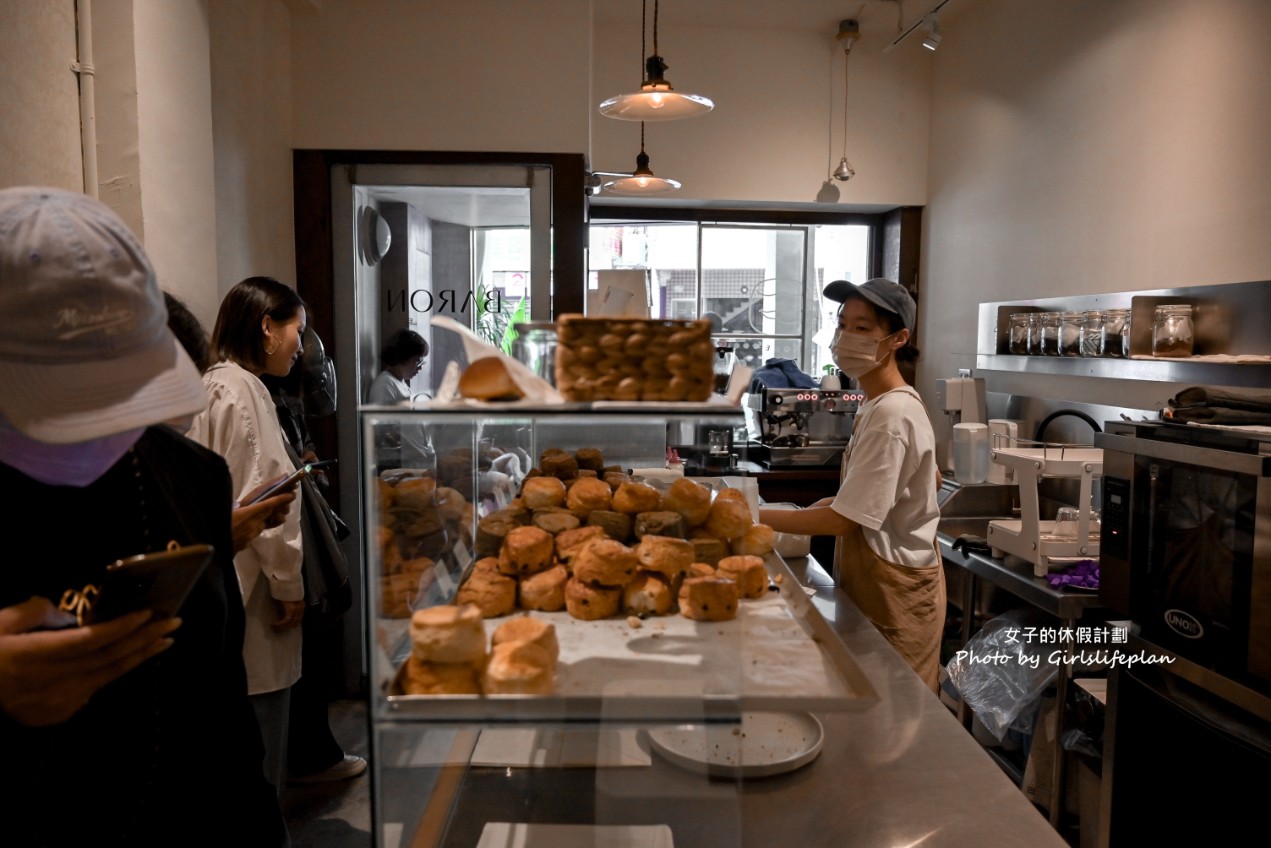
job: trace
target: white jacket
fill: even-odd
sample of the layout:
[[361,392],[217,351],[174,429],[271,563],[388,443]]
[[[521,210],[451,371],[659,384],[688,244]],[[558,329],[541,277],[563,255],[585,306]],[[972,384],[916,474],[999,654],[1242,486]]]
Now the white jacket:
[[[304,599],[299,501],[293,504],[281,526],[265,530],[249,546],[235,556],[235,566],[245,605],[247,622],[243,649],[250,695],[257,695],[287,688],[299,678],[301,662],[301,629],[276,630],[271,626],[278,616],[274,601],[294,601]],[[293,471],[271,395],[260,379],[236,364],[220,361],[204,374],[203,381],[208,394],[208,407],[195,418],[188,436],[224,456],[230,469],[236,502],[261,484]]]

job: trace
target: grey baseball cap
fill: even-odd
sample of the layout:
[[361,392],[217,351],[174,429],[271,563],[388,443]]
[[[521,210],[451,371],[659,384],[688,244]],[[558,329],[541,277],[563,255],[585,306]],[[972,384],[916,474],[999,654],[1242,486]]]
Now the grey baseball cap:
[[914,331],[916,320],[916,303],[908,292],[897,283],[888,279],[879,277],[871,279],[857,286],[845,280],[837,280],[828,284],[823,292],[823,297],[841,303],[853,294],[857,294],[876,306],[900,316],[904,328]]
[[0,190],[0,411],[13,426],[35,440],[58,444],[83,442],[193,415],[206,407],[207,399],[198,371],[167,327],[167,311],[152,268],[135,236],[111,209],[84,194],[51,188],[22,187]]

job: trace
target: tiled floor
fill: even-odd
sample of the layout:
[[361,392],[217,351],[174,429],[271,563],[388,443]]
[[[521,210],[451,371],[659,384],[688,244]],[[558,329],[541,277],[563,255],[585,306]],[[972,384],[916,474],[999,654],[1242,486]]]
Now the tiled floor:
[[[372,844],[371,827],[370,776],[368,772],[350,780],[286,787],[281,800],[292,838],[293,848],[369,848]],[[366,757],[368,752],[366,704],[359,700],[343,700],[332,703],[330,710],[331,728],[346,752]]]

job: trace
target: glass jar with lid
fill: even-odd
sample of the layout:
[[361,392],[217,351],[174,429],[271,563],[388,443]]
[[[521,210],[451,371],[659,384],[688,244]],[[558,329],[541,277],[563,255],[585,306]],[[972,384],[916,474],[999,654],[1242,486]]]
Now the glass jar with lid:
[[1009,316],[1007,339],[1007,347],[1008,353],[1018,355],[1028,355],[1029,325],[1030,313],[1016,313]]
[[1102,348],[1102,333],[1105,314],[1103,310],[1090,310],[1085,313],[1085,322],[1082,333],[1081,356],[1088,357],[1098,357],[1103,355]]
[[547,381],[554,386],[556,382],[555,361],[557,342],[556,324],[552,322],[516,323],[513,328],[517,334],[512,343],[511,354],[536,375]]
[[1042,355],[1042,318],[1044,313],[1035,312],[1028,314],[1028,346],[1027,353],[1030,355]]
[[1193,307],[1189,304],[1164,304],[1155,307],[1152,335],[1152,356],[1163,357],[1188,357],[1193,354],[1194,348]]
[[1117,358],[1129,358],[1130,309],[1117,308],[1105,310],[1105,314],[1101,336],[1102,340],[1101,345],[1103,356]]
[[1041,354],[1047,356],[1059,356],[1059,338],[1061,322],[1061,313],[1041,313],[1040,323]]
[[1059,344],[1058,342],[1059,355],[1067,357],[1075,357],[1082,355],[1082,345],[1086,321],[1086,313],[1081,311],[1066,311],[1060,314]]

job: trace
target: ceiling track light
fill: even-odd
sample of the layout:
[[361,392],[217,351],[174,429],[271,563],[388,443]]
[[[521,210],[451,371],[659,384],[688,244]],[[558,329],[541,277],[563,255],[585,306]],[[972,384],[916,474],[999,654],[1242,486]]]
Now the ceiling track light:
[[922,45],[933,52],[942,39],[937,27],[938,13],[952,0],[941,0],[930,11],[903,30],[884,48],[883,53],[889,52],[898,46],[917,30],[921,27],[927,32]]
[[645,151],[644,138],[644,123],[641,122],[641,142],[640,151],[636,159],[636,169],[629,174],[608,174],[617,178],[603,183],[602,188],[613,193],[629,195],[649,195],[666,193],[681,188],[681,182],[655,176],[650,167],[650,159]]
[[646,121],[662,121],[696,117],[714,109],[714,102],[705,96],[676,92],[665,76],[668,65],[658,53],[658,26],[659,0],[655,0],[655,9],[653,29],[653,53],[645,57],[645,38],[647,2],[642,0],[642,24],[641,57],[644,70],[644,78],[639,91],[609,98],[599,105],[599,111],[605,116],[621,120]]
[[926,18],[926,35],[922,43],[923,47],[933,51],[937,49],[942,37],[938,28],[938,14],[933,13]]

